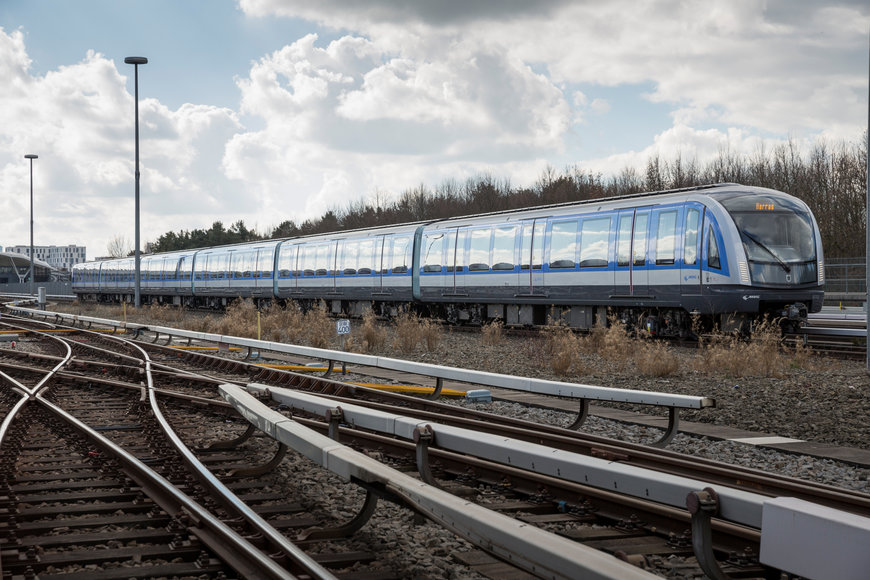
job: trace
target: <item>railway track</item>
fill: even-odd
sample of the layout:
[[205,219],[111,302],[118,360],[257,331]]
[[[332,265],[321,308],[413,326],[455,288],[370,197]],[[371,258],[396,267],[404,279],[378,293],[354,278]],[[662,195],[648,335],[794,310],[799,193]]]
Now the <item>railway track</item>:
[[[432,424],[435,442],[440,425],[454,426],[600,458],[620,464],[703,480],[712,484],[776,496],[785,494],[866,516],[870,514],[870,498],[834,488],[671,453],[465,409],[457,406],[352,386],[337,381],[271,369],[236,360],[136,341],[114,349],[115,340],[100,334],[79,332],[65,340],[77,354],[74,362],[60,365],[63,350],[51,341],[39,353],[13,354],[1,350],[0,367],[25,391],[40,383],[38,366],[56,368],[57,384],[46,398],[97,425],[103,433],[114,431],[129,449],[148,450],[147,462],[159,464],[164,476],[182,489],[193,488],[192,501],[206,504],[220,521],[241,518],[219,502],[208,501],[214,491],[205,492],[201,477],[184,473],[184,459],[165,460],[166,443],[143,442],[130,435],[159,431],[151,422],[152,408],[145,403],[142,365],[133,361],[132,349],[148,352],[151,394],[182,440],[214,478],[235,486],[244,505],[269,517],[285,534],[321,522],[324,514],[305,515],[299,505],[288,505],[269,491],[287,450],[253,434],[218,395],[217,385],[259,383],[300,390],[331,398],[337,407],[354,404],[385,412],[396,412]],[[429,474],[422,477],[463,497],[471,497],[491,508],[645,567],[672,556],[691,560],[690,512],[569,481],[531,473],[464,454],[440,450],[433,444],[428,449]],[[272,402],[273,407],[293,420],[379,458],[403,473],[419,470],[419,445],[362,429],[290,406]],[[715,548],[725,573],[748,577],[765,577],[771,572],[757,563],[759,531],[714,520]],[[466,556],[467,564],[480,570],[493,566],[492,558],[475,551]],[[220,563],[219,552],[200,549],[196,558],[203,564],[232,567],[232,563]],[[202,425],[223,425],[223,444],[208,448],[216,436],[203,433]],[[89,468],[106,461],[102,448],[85,451]],[[372,555],[359,553],[347,557],[341,565],[364,561]],[[173,537],[197,537],[191,532],[179,532],[176,522]],[[76,457],[94,443],[78,444]],[[33,431],[18,435],[19,441],[29,441]],[[134,488],[127,477],[119,488]],[[100,415],[94,408],[104,406],[106,414]],[[250,464],[256,456],[259,469]]]
[[[56,574],[73,574],[66,577],[112,577],[197,575],[210,577],[247,576],[282,578],[297,576],[328,578],[334,575],[270,527],[250,508],[233,495],[220,490],[206,470],[198,470],[190,463],[187,450],[176,444],[174,433],[162,417],[163,413],[143,380],[139,385],[118,380],[116,371],[130,372],[130,357],[136,346],[124,341],[116,342],[114,351],[73,340],[41,335],[40,341],[64,345],[67,354],[56,364],[56,351],[36,358],[48,369],[41,380],[32,363],[22,367],[27,383],[4,374],[5,383],[21,397],[7,415],[2,431],[2,476],[6,505],[0,527],[4,544],[0,563],[4,571],[48,578]],[[74,376],[59,376],[72,359],[74,350],[84,357],[91,356],[99,370],[90,376],[80,371]],[[108,369],[111,359],[129,364]],[[152,382],[147,370],[147,356],[143,357],[148,385]]]

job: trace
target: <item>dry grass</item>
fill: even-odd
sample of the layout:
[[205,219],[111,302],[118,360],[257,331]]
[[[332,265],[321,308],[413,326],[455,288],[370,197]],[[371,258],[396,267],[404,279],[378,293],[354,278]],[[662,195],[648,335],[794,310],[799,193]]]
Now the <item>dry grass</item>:
[[432,352],[436,351],[441,341],[443,332],[441,324],[435,320],[427,318],[421,321],[420,326],[420,331],[422,336],[422,340],[425,344],[428,351]]
[[416,348],[418,343],[423,339],[423,335],[419,319],[416,314],[408,312],[404,312],[395,319],[395,333],[396,331],[395,344],[396,348],[405,353],[413,352]]
[[489,346],[495,346],[501,343],[504,337],[504,323],[499,320],[495,320],[484,325],[481,330],[482,340],[483,344]]
[[295,303],[284,307],[276,303],[274,303],[261,313],[261,337],[268,341],[292,343],[298,341],[302,334],[305,327],[304,317],[300,309]]
[[679,358],[675,352],[666,344],[662,342],[654,342],[639,340],[635,340],[637,344],[633,345],[633,356],[636,367],[639,373],[644,376],[659,377],[671,376],[678,373],[680,366]]
[[213,325],[211,332],[223,335],[248,338],[257,338],[257,310],[252,300],[239,298],[232,302],[226,309],[225,314],[221,317],[215,319]]
[[589,333],[579,341],[580,347],[585,354],[596,355],[622,369],[632,357],[640,342],[637,338],[631,336],[626,329],[624,323],[611,316],[608,324],[598,322]]
[[755,376],[768,377],[782,377],[791,365],[792,357],[788,357],[781,344],[781,330],[776,320],[765,319],[752,324],[751,331],[752,340],[748,341],[736,334],[728,334],[717,332],[702,340],[699,346],[699,353],[692,365],[695,371],[708,375],[723,375],[733,377]]
[[580,337],[569,328],[561,325],[554,325],[546,328],[546,350],[553,372],[563,377],[573,368],[578,372],[583,373],[580,362],[582,349]]
[[322,303],[316,307],[309,310],[304,316],[304,329],[303,336],[313,348],[331,348],[336,334],[336,328],[335,321],[331,319],[326,309],[325,305]]
[[183,309],[166,304],[162,305],[153,304],[144,308],[147,312],[147,316],[156,321],[169,325],[176,325],[182,323],[185,318],[185,314]]
[[[764,320],[751,325],[752,341],[747,341],[734,334],[715,332],[699,340],[697,355],[679,354],[666,342],[629,334],[621,322],[610,317],[609,324],[597,324],[588,335],[579,335],[563,325],[557,324],[544,328],[543,341],[529,341],[529,358],[551,368],[557,375],[586,374],[592,363],[583,362],[590,358],[606,360],[611,369],[627,372],[632,368],[642,376],[657,377],[679,375],[681,368],[708,376],[749,377],[782,377],[793,369],[817,370],[826,364],[800,343],[792,347],[782,344],[778,321]],[[196,331],[255,338],[257,334],[258,311],[251,300],[237,299],[224,312],[204,314],[168,305],[150,305],[137,310],[130,306],[80,303],[54,305],[57,311],[95,317],[145,323],[153,322]],[[364,315],[358,331],[347,339],[346,349],[360,352],[382,352],[388,343],[403,353],[413,353],[421,343],[430,352],[436,352],[443,337],[442,325],[430,319],[421,319],[413,313],[403,313],[394,322],[394,339],[370,310]],[[285,307],[274,304],[259,313],[262,340],[312,345],[319,348],[333,348],[336,341],[335,323],[322,304],[304,314],[294,303]],[[494,321],[482,327],[481,340],[485,346],[496,346],[504,340],[503,321]]]
[[380,351],[386,343],[387,335],[386,331],[379,323],[376,315],[373,310],[369,310],[362,316],[362,323],[357,335],[350,337],[355,348],[358,345],[360,351],[365,352],[369,352]]

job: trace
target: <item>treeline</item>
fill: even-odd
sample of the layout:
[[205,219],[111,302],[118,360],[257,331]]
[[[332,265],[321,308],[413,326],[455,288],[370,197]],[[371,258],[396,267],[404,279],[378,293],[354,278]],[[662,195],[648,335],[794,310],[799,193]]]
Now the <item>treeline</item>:
[[372,201],[353,201],[343,208],[330,210],[319,218],[298,224],[292,220],[285,220],[266,235],[248,230],[240,220],[226,230],[221,222],[215,222],[210,229],[166,233],[153,245],[154,251],[166,251],[249,241],[266,238],[280,238],[443,218],[512,209],[716,183],[731,182],[766,187],[790,193],[808,203],[818,220],[827,258],[863,256],[865,251],[865,211],[867,172],[867,133],[859,141],[832,144],[819,139],[805,155],[793,140],[768,150],[763,148],[750,155],[737,154],[724,147],[714,160],[703,164],[677,156],[669,160],[654,156],[648,159],[644,171],[626,167],[616,175],[607,176],[574,166],[561,171],[548,166],[532,187],[513,188],[510,181],[485,174],[463,181],[447,180],[432,189],[423,184],[404,191],[394,201],[386,202],[386,196],[378,193]]
[[198,229],[189,231],[169,232],[162,234],[151,247],[152,252],[161,252],[214,246],[260,240],[264,237],[253,230],[249,230],[245,225],[242,219],[232,224],[228,230],[221,221],[215,221],[208,230]]

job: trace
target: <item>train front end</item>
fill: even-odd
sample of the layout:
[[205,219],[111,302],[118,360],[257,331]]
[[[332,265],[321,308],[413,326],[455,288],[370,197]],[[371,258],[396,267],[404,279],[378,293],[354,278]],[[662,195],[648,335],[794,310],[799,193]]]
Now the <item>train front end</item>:
[[736,271],[740,287],[737,299],[744,303],[740,310],[748,310],[780,320],[784,330],[789,331],[805,323],[808,313],[821,311],[824,297],[824,260],[820,234],[817,223],[807,205],[795,197],[776,191],[759,188],[746,188],[716,197],[731,218],[736,229],[735,251]]

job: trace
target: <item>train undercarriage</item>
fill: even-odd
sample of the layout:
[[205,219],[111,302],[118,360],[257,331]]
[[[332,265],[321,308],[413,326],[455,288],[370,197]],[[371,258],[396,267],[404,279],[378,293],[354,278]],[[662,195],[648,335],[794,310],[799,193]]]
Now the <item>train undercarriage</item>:
[[[766,319],[778,321],[784,333],[792,332],[806,322],[808,309],[804,303],[780,304],[761,304],[761,314],[749,313],[702,314],[679,307],[646,307],[611,305],[500,304],[437,302],[422,303],[397,301],[339,300],[311,298],[289,298],[277,299],[269,297],[250,297],[259,308],[267,308],[273,303],[278,303],[285,307],[293,303],[304,312],[322,306],[333,316],[357,318],[372,310],[381,318],[392,319],[405,312],[411,311],[421,316],[437,318],[449,325],[479,326],[499,319],[508,327],[529,327],[559,325],[587,332],[597,325],[606,325],[618,321],[630,332],[666,338],[686,339],[713,330],[750,334],[753,321]],[[224,296],[182,296],[142,295],[142,305],[171,305],[186,308],[220,311],[225,309],[235,300]],[[107,303],[133,303],[133,296],[125,294],[81,294],[80,300]]]

